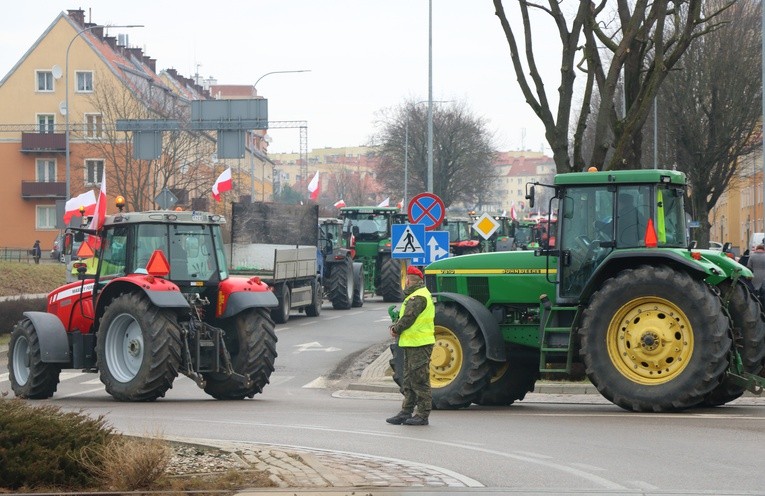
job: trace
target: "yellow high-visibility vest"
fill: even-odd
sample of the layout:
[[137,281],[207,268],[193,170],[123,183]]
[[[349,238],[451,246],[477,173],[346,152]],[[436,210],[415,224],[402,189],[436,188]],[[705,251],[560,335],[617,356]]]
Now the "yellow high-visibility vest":
[[401,347],[417,347],[435,343],[434,330],[435,307],[433,303],[431,294],[425,286],[414,291],[404,300],[399,311],[399,317],[404,315],[407,302],[414,296],[421,296],[425,298],[427,303],[426,307],[418,316],[413,324],[407,329],[400,333],[398,345]]

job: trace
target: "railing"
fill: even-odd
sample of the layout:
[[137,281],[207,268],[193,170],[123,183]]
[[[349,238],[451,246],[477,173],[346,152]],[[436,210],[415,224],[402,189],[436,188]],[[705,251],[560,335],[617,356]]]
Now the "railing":
[[55,198],[66,199],[66,182],[49,182],[27,181],[22,181],[21,188],[21,192],[22,198]]
[[[34,263],[33,255],[32,257],[31,252],[31,248],[22,248],[0,247],[0,260],[7,261],[14,261],[19,262]],[[44,257],[41,257],[41,261],[42,261]],[[44,251],[43,255],[47,254]]]
[[48,152],[52,151],[59,152],[64,152],[66,149],[66,138],[64,133],[36,133],[22,132],[21,149],[22,152]]

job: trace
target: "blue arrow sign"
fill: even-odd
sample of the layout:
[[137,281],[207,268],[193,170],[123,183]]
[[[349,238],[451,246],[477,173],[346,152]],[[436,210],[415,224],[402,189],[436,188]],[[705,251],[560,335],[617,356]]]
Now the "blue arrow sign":
[[426,254],[427,264],[449,257],[449,231],[427,231],[425,234]]

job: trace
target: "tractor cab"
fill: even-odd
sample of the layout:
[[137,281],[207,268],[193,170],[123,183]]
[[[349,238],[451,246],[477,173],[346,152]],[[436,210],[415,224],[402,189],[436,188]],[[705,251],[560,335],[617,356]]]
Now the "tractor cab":
[[[559,292],[562,299],[579,298],[588,283],[608,256],[629,257],[646,257],[646,262],[650,263],[650,256],[645,249],[658,248],[684,248],[688,246],[688,236],[685,223],[684,196],[684,184],[682,175],[673,171],[658,171],[649,177],[641,170],[640,182],[630,182],[629,177],[634,171],[612,171],[608,173],[577,173],[556,176],[556,196],[550,200],[550,212],[558,212],[558,251],[544,250],[547,254],[559,254]],[[619,176],[617,181],[610,176]]]

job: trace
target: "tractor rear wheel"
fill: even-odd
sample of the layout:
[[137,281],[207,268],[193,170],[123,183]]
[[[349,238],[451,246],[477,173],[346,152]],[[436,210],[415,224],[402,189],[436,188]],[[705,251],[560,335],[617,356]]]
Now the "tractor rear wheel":
[[389,256],[383,259],[381,266],[379,294],[381,294],[384,302],[402,302],[404,298],[404,294],[403,289],[406,284],[406,264],[398,259],[394,259]]
[[722,309],[720,300],[703,282],[693,279],[689,274],[664,266],[641,266],[635,269],[628,269],[605,281],[600,290],[593,294],[585,311],[579,333],[582,355],[588,377],[604,397],[626,410],[662,412],[682,410],[699,404],[719,383],[727,368],[731,340],[728,334],[728,320]]
[[263,388],[269,383],[271,374],[275,368],[277,338],[274,324],[270,318],[266,309],[255,308],[244,311],[220,324],[225,332],[225,344],[231,358],[234,371],[250,378],[252,382],[248,388],[240,381],[221,373],[206,373],[202,375],[206,382],[204,391],[219,400],[240,400],[262,392]]
[[61,368],[59,364],[42,362],[42,357],[38,335],[30,318],[24,318],[16,324],[11,334],[8,352],[8,363],[9,379],[15,395],[20,398],[33,399],[46,399],[52,397],[57,388]]
[[341,309],[343,310],[350,309],[352,305],[354,292],[354,283],[353,264],[352,259],[346,257],[341,263],[333,264],[329,281],[330,288],[329,295],[331,301],[334,309]]
[[494,373],[486,387],[481,391],[475,403],[484,406],[507,406],[516,401],[523,400],[527,392],[533,392],[536,381],[540,378],[539,365],[539,353],[522,351],[509,351],[510,360],[500,364],[494,369]]
[[99,328],[97,339],[97,367],[100,373],[100,380],[105,384],[107,392],[119,401],[152,401],[165,395],[177,376],[181,363],[181,340],[180,331],[175,314],[170,310],[154,306],[143,293],[129,293],[118,296],[105,309]]
[[[741,282],[733,285],[729,282],[720,284],[721,295],[723,299],[729,298],[728,310],[733,324],[733,333],[734,343],[742,360],[743,370],[757,375],[763,368],[763,362],[765,358],[765,321],[759,303],[746,285]],[[733,382],[726,376],[720,384],[707,396],[702,404],[704,406],[720,406],[741,396],[744,392],[745,388]]]
[[353,263],[354,281],[354,288],[352,306],[356,308],[362,307],[365,301],[365,271],[362,263]]

